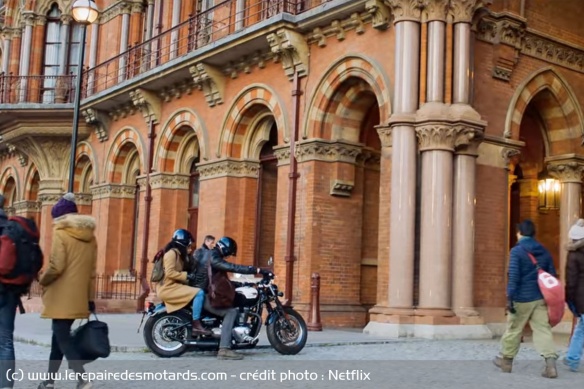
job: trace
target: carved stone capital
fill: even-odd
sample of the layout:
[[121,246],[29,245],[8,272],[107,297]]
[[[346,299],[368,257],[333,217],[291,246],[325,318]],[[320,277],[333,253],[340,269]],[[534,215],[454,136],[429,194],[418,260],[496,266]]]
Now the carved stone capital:
[[72,16],[67,14],[64,14],[60,16],[61,23],[66,25],[70,24],[73,20],[73,18]]
[[37,26],[45,26],[47,21],[47,17],[42,15],[37,15],[35,19],[34,20],[34,25]]
[[43,206],[53,205],[56,204],[58,200],[62,197],[62,193],[39,193],[38,198],[42,205]]
[[35,137],[27,137],[19,139],[16,143],[16,149],[22,154],[27,155],[26,159],[19,162],[27,162],[29,157],[38,168],[41,179],[48,177],[65,177],[66,171],[68,166],[71,147],[70,139],[45,136],[37,136]]
[[26,200],[22,201],[14,202],[13,205],[16,214],[23,214],[29,212],[40,212],[41,210],[41,202],[39,201],[33,201]]
[[428,22],[435,21],[446,21],[447,19],[450,4],[450,0],[424,0],[424,6],[423,19]]
[[520,156],[521,154],[520,150],[506,147],[501,149],[501,155],[505,162],[508,168],[509,168],[513,167],[519,163]]
[[478,148],[480,144],[484,139],[484,131],[479,129],[462,125],[463,126],[455,126],[456,133],[457,131],[455,142],[455,149],[457,154],[474,156],[477,157],[478,155]]
[[282,29],[268,35],[267,39],[271,49],[272,53],[275,53],[275,62],[281,62],[285,72],[289,80],[293,80],[295,72],[299,78],[308,75],[308,61],[309,50],[307,42],[303,35],[295,31],[287,29]]
[[279,146],[274,148],[274,154],[278,161],[277,165],[279,166],[286,165],[290,163],[290,147],[289,145],[285,145],[283,146]]
[[394,20],[394,24],[403,21],[412,21],[419,22],[421,19],[421,12],[424,6],[424,0],[386,0],[391,9]]
[[363,148],[360,154],[357,158],[357,165],[366,169],[379,171],[380,169],[381,157],[381,153],[376,150],[368,148]]
[[119,7],[120,11],[118,11],[122,14],[130,14],[132,10],[133,5],[134,4],[128,1],[123,1],[119,3]]
[[379,126],[378,128],[377,126],[377,132],[380,138],[382,147],[392,147],[392,127],[383,126]]
[[457,130],[451,126],[442,124],[426,124],[421,126],[420,126],[415,129],[421,151],[443,150],[448,151],[454,151],[457,134]]
[[131,8],[131,13],[143,13],[145,8],[142,2],[135,2],[137,3],[132,3]]
[[159,123],[161,116],[162,103],[159,97],[155,93],[141,88],[137,88],[137,89],[129,93],[133,103],[142,113],[147,123],[151,121],[154,123]]
[[551,175],[559,180],[563,183],[575,183],[582,184],[582,174],[584,171],[584,163],[581,161],[567,161],[565,162],[553,162],[547,164],[547,169],[550,174]]
[[92,193],[75,193],[75,201],[77,205],[92,205],[93,197]]
[[84,116],[87,123],[94,126],[96,135],[100,143],[107,141],[109,137],[108,132],[109,127],[111,123],[111,119],[109,115],[102,111],[92,108],[88,108],[81,111],[82,115]]
[[361,153],[362,145],[339,141],[335,142],[321,139],[314,139],[297,144],[296,156],[298,163],[310,161],[337,162],[343,162],[356,164],[356,160],[360,153]]
[[389,27],[391,18],[391,12],[389,8],[382,0],[368,0],[365,5],[365,8],[372,18],[372,24],[375,29],[381,30],[385,30]]
[[225,88],[225,77],[220,70],[212,66],[202,63],[198,63],[195,65],[190,67],[189,70],[196,86],[204,93],[206,100],[210,107],[223,103],[223,100]]
[[136,187],[135,185],[113,184],[109,183],[107,184],[102,184],[91,187],[91,192],[93,200],[99,200],[107,198],[130,199],[135,199]]
[[200,181],[204,180],[225,177],[242,177],[259,178],[259,162],[243,160],[223,159],[199,165],[197,169],[200,174]]
[[474,15],[477,10],[486,6],[492,4],[492,0],[450,0],[450,13],[454,24],[455,23],[471,23]]
[[22,13],[22,17],[23,23],[25,26],[33,26],[36,18],[36,16],[33,11],[26,11]]
[[150,175],[150,184],[152,189],[171,189],[188,190],[190,182],[190,175],[186,174],[155,173]]

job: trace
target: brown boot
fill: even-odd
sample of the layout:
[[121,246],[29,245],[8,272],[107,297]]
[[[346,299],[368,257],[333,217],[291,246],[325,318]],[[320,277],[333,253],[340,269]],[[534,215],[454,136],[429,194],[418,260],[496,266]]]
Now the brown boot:
[[556,363],[556,359],[554,358],[546,358],[545,361],[546,365],[543,372],[542,371],[542,376],[548,378],[557,378],[558,374],[557,375]]
[[217,355],[217,358],[221,360],[239,360],[243,359],[243,355],[233,351],[233,350],[226,348],[220,348]]
[[513,359],[507,358],[505,358],[501,356],[497,356],[493,359],[493,363],[504,372],[507,373],[511,373],[512,369]]
[[205,335],[209,336],[212,335],[212,331],[205,329],[200,321],[201,320],[193,320],[192,323],[192,336],[195,337],[201,335]]

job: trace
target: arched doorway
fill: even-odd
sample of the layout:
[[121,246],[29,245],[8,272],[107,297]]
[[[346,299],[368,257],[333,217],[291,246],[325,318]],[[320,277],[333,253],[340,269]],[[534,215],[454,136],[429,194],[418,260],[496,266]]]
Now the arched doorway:
[[199,162],[199,156],[196,156],[191,164],[190,172],[189,187],[189,196],[188,219],[188,230],[192,233],[196,243],[197,238],[198,226],[199,195],[200,183],[199,179],[200,177],[199,173],[197,169],[197,165]]
[[9,177],[6,182],[4,192],[4,196],[5,200],[4,205],[5,210],[8,216],[14,216],[15,214],[14,203],[18,200],[16,199],[17,193],[16,188],[16,182],[14,177]]

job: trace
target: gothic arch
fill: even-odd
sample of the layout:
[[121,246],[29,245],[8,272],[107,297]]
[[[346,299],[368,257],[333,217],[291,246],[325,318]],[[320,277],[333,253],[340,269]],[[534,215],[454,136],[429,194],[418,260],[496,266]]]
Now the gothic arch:
[[[201,160],[208,160],[207,146],[208,144],[208,133],[206,128],[203,123],[199,120],[195,111],[186,109],[181,109],[172,114],[163,127],[163,130],[157,145],[153,164],[159,172],[168,172],[182,170],[179,166],[183,163],[182,159],[177,158],[178,152],[184,142],[189,138],[190,143],[192,132],[196,135],[198,145],[198,149],[201,155]],[[191,129],[191,131],[184,131],[185,126]]]
[[94,183],[99,183],[99,171],[96,156],[94,149],[90,143],[83,141],[78,144],[76,156],[76,166],[82,157],[86,156],[89,160],[92,168]]
[[140,164],[140,171],[145,172],[146,170],[145,151],[146,147],[141,136],[134,128],[126,127],[119,131],[114,139],[106,157],[104,170],[105,174],[104,179],[111,183],[116,182],[121,182],[124,165],[123,157],[124,159],[126,157],[132,146],[136,148],[138,152]]
[[506,116],[504,137],[509,138],[515,138],[519,136],[521,122],[528,104],[533,101],[536,96],[543,92],[548,92],[555,99],[556,103],[553,108],[558,109],[542,109],[542,118],[545,122],[557,124],[548,126],[548,137],[551,143],[558,140],[580,139],[584,133],[584,116],[573,91],[562,75],[554,67],[546,67],[531,74],[523,83],[518,86],[512,99]]
[[284,106],[279,96],[270,88],[261,84],[252,84],[243,90],[236,98],[225,118],[221,130],[220,138],[217,150],[217,157],[238,157],[241,155],[245,137],[249,135],[248,131],[251,127],[250,125],[254,120],[258,114],[270,111],[273,116],[277,126],[279,134],[279,141],[288,142],[290,132],[288,127],[287,114]]
[[38,174],[40,180],[40,174],[35,164],[34,163],[30,163],[30,165],[25,176],[25,182],[24,180],[25,185],[24,192],[24,200],[32,200],[32,193],[34,182],[35,175]]
[[70,9],[74,1],[70,1],[67,6],[63,0],[42,0],[37,3],[36,13],[40,15],[44,15],[48,14],[51,9],[53,4],[57,4],[58,7],[62,15],[70,14]]
[[[309,105],[309,110],[305,120],[303,138],[319,137],[328,114],[331,110],[331,101],[343,83],[351,78],[361,79],[368,84],[376,98],[380,112],[380,119],[382,122],[388,120],[391,113],[391,103],[390,99],[391,93],[389,80],[386,74],[378,64],[374,60],[358,54],[348,54],[337,61],[328,69],[320,83],[316,88]],[[337,101],[332,103],[337,105],[341,101]],[[345,112],[350,116],[352,112]],[[349,109],[349,105],[343,104]]]
[[0,180],[0,193],[4,193],[8,182],[11,177],[15,183],[16,193],[15,195],[16,199],[21,199],[21,184],[19,176],[17,170],[12,166],[7,166],[2,173]]

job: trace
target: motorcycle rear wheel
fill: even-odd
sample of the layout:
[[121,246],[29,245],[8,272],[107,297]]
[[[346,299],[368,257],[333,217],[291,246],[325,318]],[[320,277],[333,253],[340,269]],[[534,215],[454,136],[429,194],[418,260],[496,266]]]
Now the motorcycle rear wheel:
[[176,327],[188,322],[192,319],[185,312],[177,312],[160,314],[149,318],[145,324],[143,335],[146,346],[157,356],[166,358],[177,357],[181,355],[187,350],[188,346],[174,339],[180,339],[187,340],[189,327],[184,326],[174,331],[171,327]]
[[277,318],[274,322],[267,326],[267,336],[270,343],[276,351],[283,355],[297,355],[304,347],[307,340],[307,327],[305,322],[301,315],[293,309],[288,307],[283,307],[288,316],[289,327],[287,326],[286,319],[282,317]]

